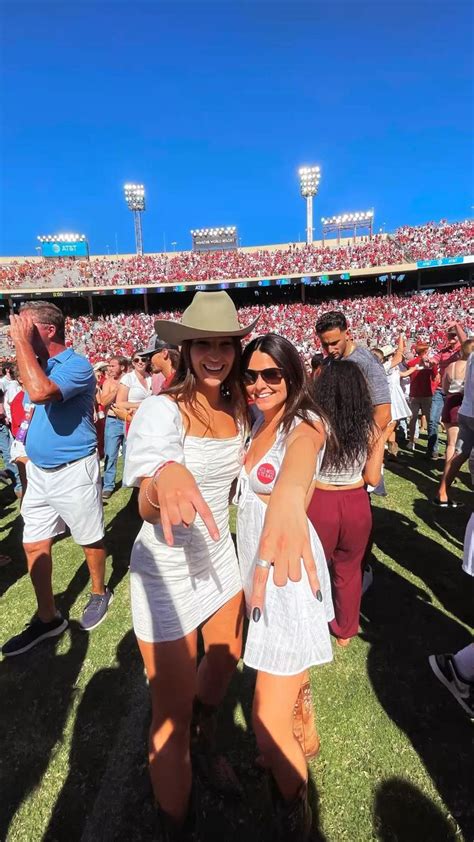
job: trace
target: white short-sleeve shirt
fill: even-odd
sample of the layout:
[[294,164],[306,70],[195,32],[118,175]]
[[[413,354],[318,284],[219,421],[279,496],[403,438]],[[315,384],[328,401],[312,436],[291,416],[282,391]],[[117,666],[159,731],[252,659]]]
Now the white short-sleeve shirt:
[[141,402],[152,394],[152,376],[146,376],[146,389],[143,385],[134,370],[123,375],[120,381],[121,384],[129,388],[128,401],[131,402]]

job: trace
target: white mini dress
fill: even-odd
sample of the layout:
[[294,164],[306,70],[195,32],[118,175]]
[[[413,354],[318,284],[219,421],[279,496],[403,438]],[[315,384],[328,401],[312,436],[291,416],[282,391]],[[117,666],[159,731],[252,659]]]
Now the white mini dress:
[[391,401],[391,421],[400,420],[406,418],[411,418],[412,412],[409,406],[401,385],[400,376],[400,371],[398,365],[392,368],[389,360],[384,366],[387,376]]
[[[316,564],[323,599],[320,603],[313,594],[304,567],[300,582],[288,581],[284,587],[277,587],[273,580],[273,567],[269,572],[262,615],[258,623],[250,619],[243,661],[249,667],[276,675],[295,675],[314,665],[330,662],[333,657],[328,624],[334,617],[329,571],[321,542],[312,524],[308,521],[312,550]],[[240,473],[235,500],[238,506],[237,529],[237,547],[248,617],[252,608],[250,602],[255,565],[258,558],[258,551],[267,505],[256,495],[272,493],[285,453],[286,435],[279,430],[275,443],[248,475],[243,465]],[[318,456],[317,471],[319,471],[324,451]],[[256,432],[262,419],[258,419],[254,426],[252,433]],[[299,423],[299,419],[294,420],[292,430]]]
[[229,496],[232,483],[238,475],[243,459],[243,434],[227,439],[202,438],[185,435],[182,417],[177,405],[166,396],[151,396],[142,403],[132,421],[127,442],[124,476],[126,485],[139,486],[142,479],[153,475],[159,465],[169,460],[185,464],[196,480],[202,494],[212,512],[220,533],[220,539],[216,542],[209,535],[206,527],[199,515],[189,528],[173,527],[174,547],[169,547],[165,542],[161,526],[144,522],[133,546],[130,567],[130,580],[133,626],[138,638],[149,643],[176,640],[196,629],[216,611],[242,590],[241,578],[235,549],[229,527]]

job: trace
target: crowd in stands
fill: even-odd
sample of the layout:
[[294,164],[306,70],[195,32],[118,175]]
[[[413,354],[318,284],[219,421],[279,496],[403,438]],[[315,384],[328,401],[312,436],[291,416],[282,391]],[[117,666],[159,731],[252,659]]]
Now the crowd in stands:
[[107,258],[73,262],[66,261],[14,262],[0,267],[0,289],[9,290],[37,287],[44,288],[113,287],[131,285],[157,285],[214,280],[282,276],[295,274],[310,275],[370,267],[394,265],[418,260],[470,254],[474,252],[474,220],[451,224],[444,222],[415,227],[404,226],[390,236],[379,235],[339,247],[293,245],[285,249],[260,249],[253,251],[184,252],[173,255],[158,254],[137,256],[115,260]]
[[[445,339],[446,325],[452,322],[462,323],[468,333],[474,333],[474,302],[467,297],[465,289],[451,292],[407,297],[367,297],[335,301],[327,300],[316,305],[296,303],[288,304],[255,305],[240,309],[239,316],[244,323],[250,322],[260,313],[258,333],[278,332],[290,340],[308,361],[314,351],[314,324],[322,312],[334,307],[344,312],[356,340],[371,347],[395,343],[401,332],[405,333],[408,340],[427,339],[434,350],[441,348]],[[177,318],[180,312],[163,312],[148,316],[142,313],[122,313],[94,319],[88,316],[66,319],[67,344],[86,354],[93,363],[116,354],[122,354],[131,357],[138,348],[145,347],[152,332],[155,318]]]
[[474,220],[467,220],[463,222],[451,224],[444,220],[438,224],[431,223],[421,226],[406,226],[399,228],[395,235],[398,242],[413,261],[417,261],[472,254],[474,249]]

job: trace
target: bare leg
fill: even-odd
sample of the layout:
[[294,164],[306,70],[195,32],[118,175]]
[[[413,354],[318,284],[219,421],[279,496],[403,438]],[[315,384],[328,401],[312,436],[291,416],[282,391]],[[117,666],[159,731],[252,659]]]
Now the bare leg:
[[200,663],[197,676],[197,695],[200,701],[207,705],[218,706],[224,697],[241,654],[244,611],[244,603],[242,591],[215,613],[201,628],[205,650],[205,654]]
[[42,622],[50,622],[56,617],[56,610],[52,586],[52,559],[51,555],[52,539],[23,544],[27,560],[28,569],[35,592],[38,608],[38,616]]
[[446,424],[447,440],[446,452],[445,459],[445,465],[443,475],[446,473],[448,465],[451,460],[454,456],[455,452],[455,445],[459,429],[458,425]]
[[439,486],[438,497],[441,502],[447,502],[450,488],[453,482],[460,470],[462,466],[470,456],[466,456],[462,453],[455,454],[449,463],[449,464],[445,473],[444,473]]
[[306,782],[308,774],[306,761],[302,750],[293,733],[293,715],[294,707],[304,677],[304,673],[293,676],[276,676],[268,673],[258,672],[253,709],[253,725],[259,749],[265,760],[265,764],[271,771],[282,797],[286,801],[292,801],[302,784]]
[[192,781],[190,750],[190,729],[193,701],[196,691],[196,649],[197,633],[193,632],[179,640],[160,643],[151,643],[137,640],[149,681],[152,705],[152,718],[149,740],[149,753],[150,775],[155,798],[162,810],[178,824],[183,823],[187,813]]
[[85,555],[91,578],[92,588],[92,593],[97,594],[105,594],[105,584],[104,580],[105,574],[106,552],[103,540],[93,544],[82,547]]

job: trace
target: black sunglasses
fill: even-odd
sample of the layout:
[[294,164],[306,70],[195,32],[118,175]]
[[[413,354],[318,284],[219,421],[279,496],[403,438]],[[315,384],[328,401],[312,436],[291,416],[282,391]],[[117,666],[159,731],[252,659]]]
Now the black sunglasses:
[[135,357],[137,358],[133,358],[132,362],[135,363],[140,362],[144,362],[147,360],[145,360],[141,357]]
[[257,381],[259,375],[265,383],[269,385],[277,385],[283,380],[283,373],[281,368],[275,367],[272,367],[260,370],[246,369],[243,374],[243,380],[245,385],[254,385]]

